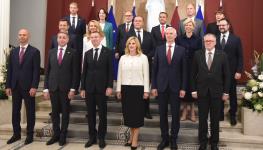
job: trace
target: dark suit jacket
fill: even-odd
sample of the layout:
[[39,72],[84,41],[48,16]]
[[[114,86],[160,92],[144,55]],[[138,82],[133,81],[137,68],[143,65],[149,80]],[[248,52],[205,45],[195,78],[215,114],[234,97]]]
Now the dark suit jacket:
[[210,70],[208,69],[206,61],[205,50],[200,50],[195,53],[192,68],[191,78],[192,86],[192,91],[197,91],[198,96],[202,97],[207,95],[208,91],[210,91],[211,95],[218,97],[221,97],[223,93],[229,93],[230,81],[230,75],[228,62],[227,57],[227,55],[221,50],[216,49],[215,52]]
[[[76,40],[77,49],[76,49],[78,53],[82,53],[83,49],[83,36],[86,32],[86,21],[82,18],[79,15],[78,18],[77,25],[75,29],[75,31],[71,25],[70,26],[69,31],[68,31],[71,36],[72,34],[76,36],[75,40]],[[70,20],[70,16],[66,16],[65,19],[70,23],[71,23]]]
[[109,49],[103,46],[102,47],[97,63],[94,63],[93,58],[93,51],[92,49],[86,52],[84,57],[83,66],[83,70],[81,80],[81,90],[84,90],[89,93],[93,93],[96,92],[101,93],[105,93],[107,87],[108,88],[112,88],[113,86],[113,73],[112,54],[112,50]]
[[[230,33],[224,49],[223,50],[227,55],[227,56],[229,62],[230,68],[230,72],[232,76],[237,72],[240,73],[242,73],[243,69],[243,51],[241,42],[240,38],[231,33]],[[222,49],[220,42],[220,34],[217,38],[217,43],[216,48],[218,49]]]
[[77,56],[76,50],[72,49],[69,47],[67,47],[66,51],[65,51],[61,65],[58,64],[57,52],[57,48],[52,49],[50,50],[48,56],[48,60],[45,75],[44,89],[49,89],[49,91],[54,91],[58,89],[58,90],[63,91],[70,91],[68,90],[73,89],[77,90],[78,78],[78,69]]
[[[148,61],[151,62],[152,62],[152,59],[154,55],[155,50],[154,47],[155,49],[155,44],[152,37],[150,33],[144,30],[143,33],[143,37],[142,41],[143,40],[141,44],[141,48],[143,53],[144,54],[148,57]],[[137,36],[134,29],[132,30],[130,30],[127,36],[127,39],[124,41],[127,41],[129,37],[133,36],[137,37]]]
[[[69,41],[67,45],[71,48],[73,49],[77,49],[76,42],[76,36],[74,35],[69,35]],[[53,35],[51,41],[51,45],[50,49],[57,48],[58,48],[57,35]]]
[[[127,31],[126,33],[126,25],[125,23],[118,26],[117,34],[116,47],[115,53],[119,53],[120,57],[122,54],[123,56],[125,52],[124,51],[126,44],[126,39],[127,39],[126,37],[128,33]],[[133,24],[131,24],[129,31],[133,30],[134,26],[133,28]]]
[[213,22],[208,24],[206,29],[206,33],[211,33],[217,36],[220,34],[219,28],[216,22]]
[[181,46],[175,45],[174,51],[170,65],[168,64],[166,54],[166,45],[163,45],[158,47],[157,46],[156,50],[153,63],[152,80],[152,89],[157,89],[159,93],[160,92],[164,92],[168,86],[173,93],[179,93],[179,90],[185,90],[186,86],[187,72],[187,66],[185,53],[185,49]]
[[40,77],[40,51],[36,48],[30,45],[29,44],[27,48],[25,51],[23,60],[22,64],[19,64],[19,55],[20,47],[15,48],[11,51],[10,56],[8,62],[8,67],[6,84],[6,88],[10,88],[13,89],[19,84],[23,90],[28,90],[31,88],[38,88],[39,81]]
[[[163,40],[161,33],[160,26],[160,25],[153,27],[151,31],[151,36],[152,34],[153,40],[154,42],[156,47],[159,46],[160,46],[166,43],[166,39],[165,35]],[[167,25],[166,24],[166,28],[171,26]]]

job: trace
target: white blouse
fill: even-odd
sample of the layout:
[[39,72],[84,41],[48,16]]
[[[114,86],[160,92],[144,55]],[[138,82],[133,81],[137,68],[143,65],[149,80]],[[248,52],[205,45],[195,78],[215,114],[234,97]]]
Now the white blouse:
[[[93,46],[91,42],[91,40],[87,39],[86,35],[83,39],[83,54],[82,52],[83,55],[82,60],[84,60],[85,52],[86,52],[91,49],[93,48]],[[106,47],[106,39],[104,36],[103,39],[101,42],[102,45]]]
[[143,54],[134,56],[128,55],[124,55],[120,58],[118,70],[117,85],[117,90],[115,91],[120,92],[121,90],[121,85],[140,85],[144,86],[144,92],[149,92],[149,65],[147,56]]

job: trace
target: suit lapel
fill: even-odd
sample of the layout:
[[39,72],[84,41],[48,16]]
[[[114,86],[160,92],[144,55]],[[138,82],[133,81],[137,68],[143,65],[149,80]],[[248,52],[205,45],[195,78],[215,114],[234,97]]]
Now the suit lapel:
[[206,69],[207,71],[208,69],[207,62],[206,61],[206,57],[205,50],[202,50],[201,57],[200,59],[202,64],[203,64],[202,67],[203,65]]
[[101,51],[99,55],[97,63],[99,63],[102,59],[103,55],[104,57],[105,49],[102,47]]
[[166,54],[166,45],[164,45],[163,48],[162,52],[161,50],[161,56],[163,57],[160,57],[165,59],[165,64],[169,65],[168,62]]
[[64,63],[68,58],[70,54],[70,50],[67,48],[65,51],[62,61],[60,66],[62,66]]
[[217,63],[219,58],[218,55],[219,54],[217,50],[216,49],[214,55],[213,59],[210,70],[212,71],[214,67],[214,65],[215,67]]

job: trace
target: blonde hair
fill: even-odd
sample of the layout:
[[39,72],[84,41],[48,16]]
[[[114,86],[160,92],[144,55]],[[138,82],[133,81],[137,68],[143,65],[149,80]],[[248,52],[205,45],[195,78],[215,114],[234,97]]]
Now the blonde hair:
[[134,40],[136,45],[136,52],[138,55],[142,54],[141,46],[139,41],[137,37],[133,36],[129,38],[128,39],[126,43],[125,51],[125,55],[129,55],[130,53],[129,49],[129,45],[132,40]]
[[192,24],[195,29],[195,23],[192,19],[188,18],[184,20],[183,24],[184,26],[188,23],[192,23]]
[[104,32],[103,32],[101,27],[98,21],[96,20],[92,20],[90,21],[89,22],[87,26],[86,24],[86,32],[85,36],[89,39],[91,32],[89,29],[91,23],[95,23],[93,24],[95,25],[97,30],[95,31],[99,33],[101,37],[104,37]]

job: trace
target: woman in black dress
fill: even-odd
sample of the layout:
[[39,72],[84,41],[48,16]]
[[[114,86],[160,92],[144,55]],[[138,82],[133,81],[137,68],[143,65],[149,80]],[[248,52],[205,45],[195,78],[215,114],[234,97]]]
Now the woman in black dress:
[[131,128],[131,132],[129,141],[124,146],[131,146],[131,149],[136,149],[138,145],[139,128],[144,125],[144,99],[147,100],[149,96],[149,66],[147,56],[143,54],[140,45],[139,40],[135,37],[130,37],[126,43],[125,54],[120,58],[118,71],[117,86],[117,99],[121,99],[122,105],[122,109],[124,121],[124,125],[125,125]]
[[186,95],[184,99],[183,107],[182,112],[181,121],[183,121],[187,119],[187,114],[189,109],[190,109],[190,113],[191,115],[190,120],[194,122],[196,121],[195,110],[194,104],[194,100],[191,95],[190,83],[191,83],[190,79],[191,69],[192,62],[195,51],[196,51],[202,48],[202,42],[201,38],[195,35],[193,31],[194,31],[195,25],[194,21],[191,19],[187,19],[183,22],[185,30],[186,31],[185,34],[177,37],[176,44],[177,44],[185,48],[186,51],[188,71],[188,82],[186,91]]

